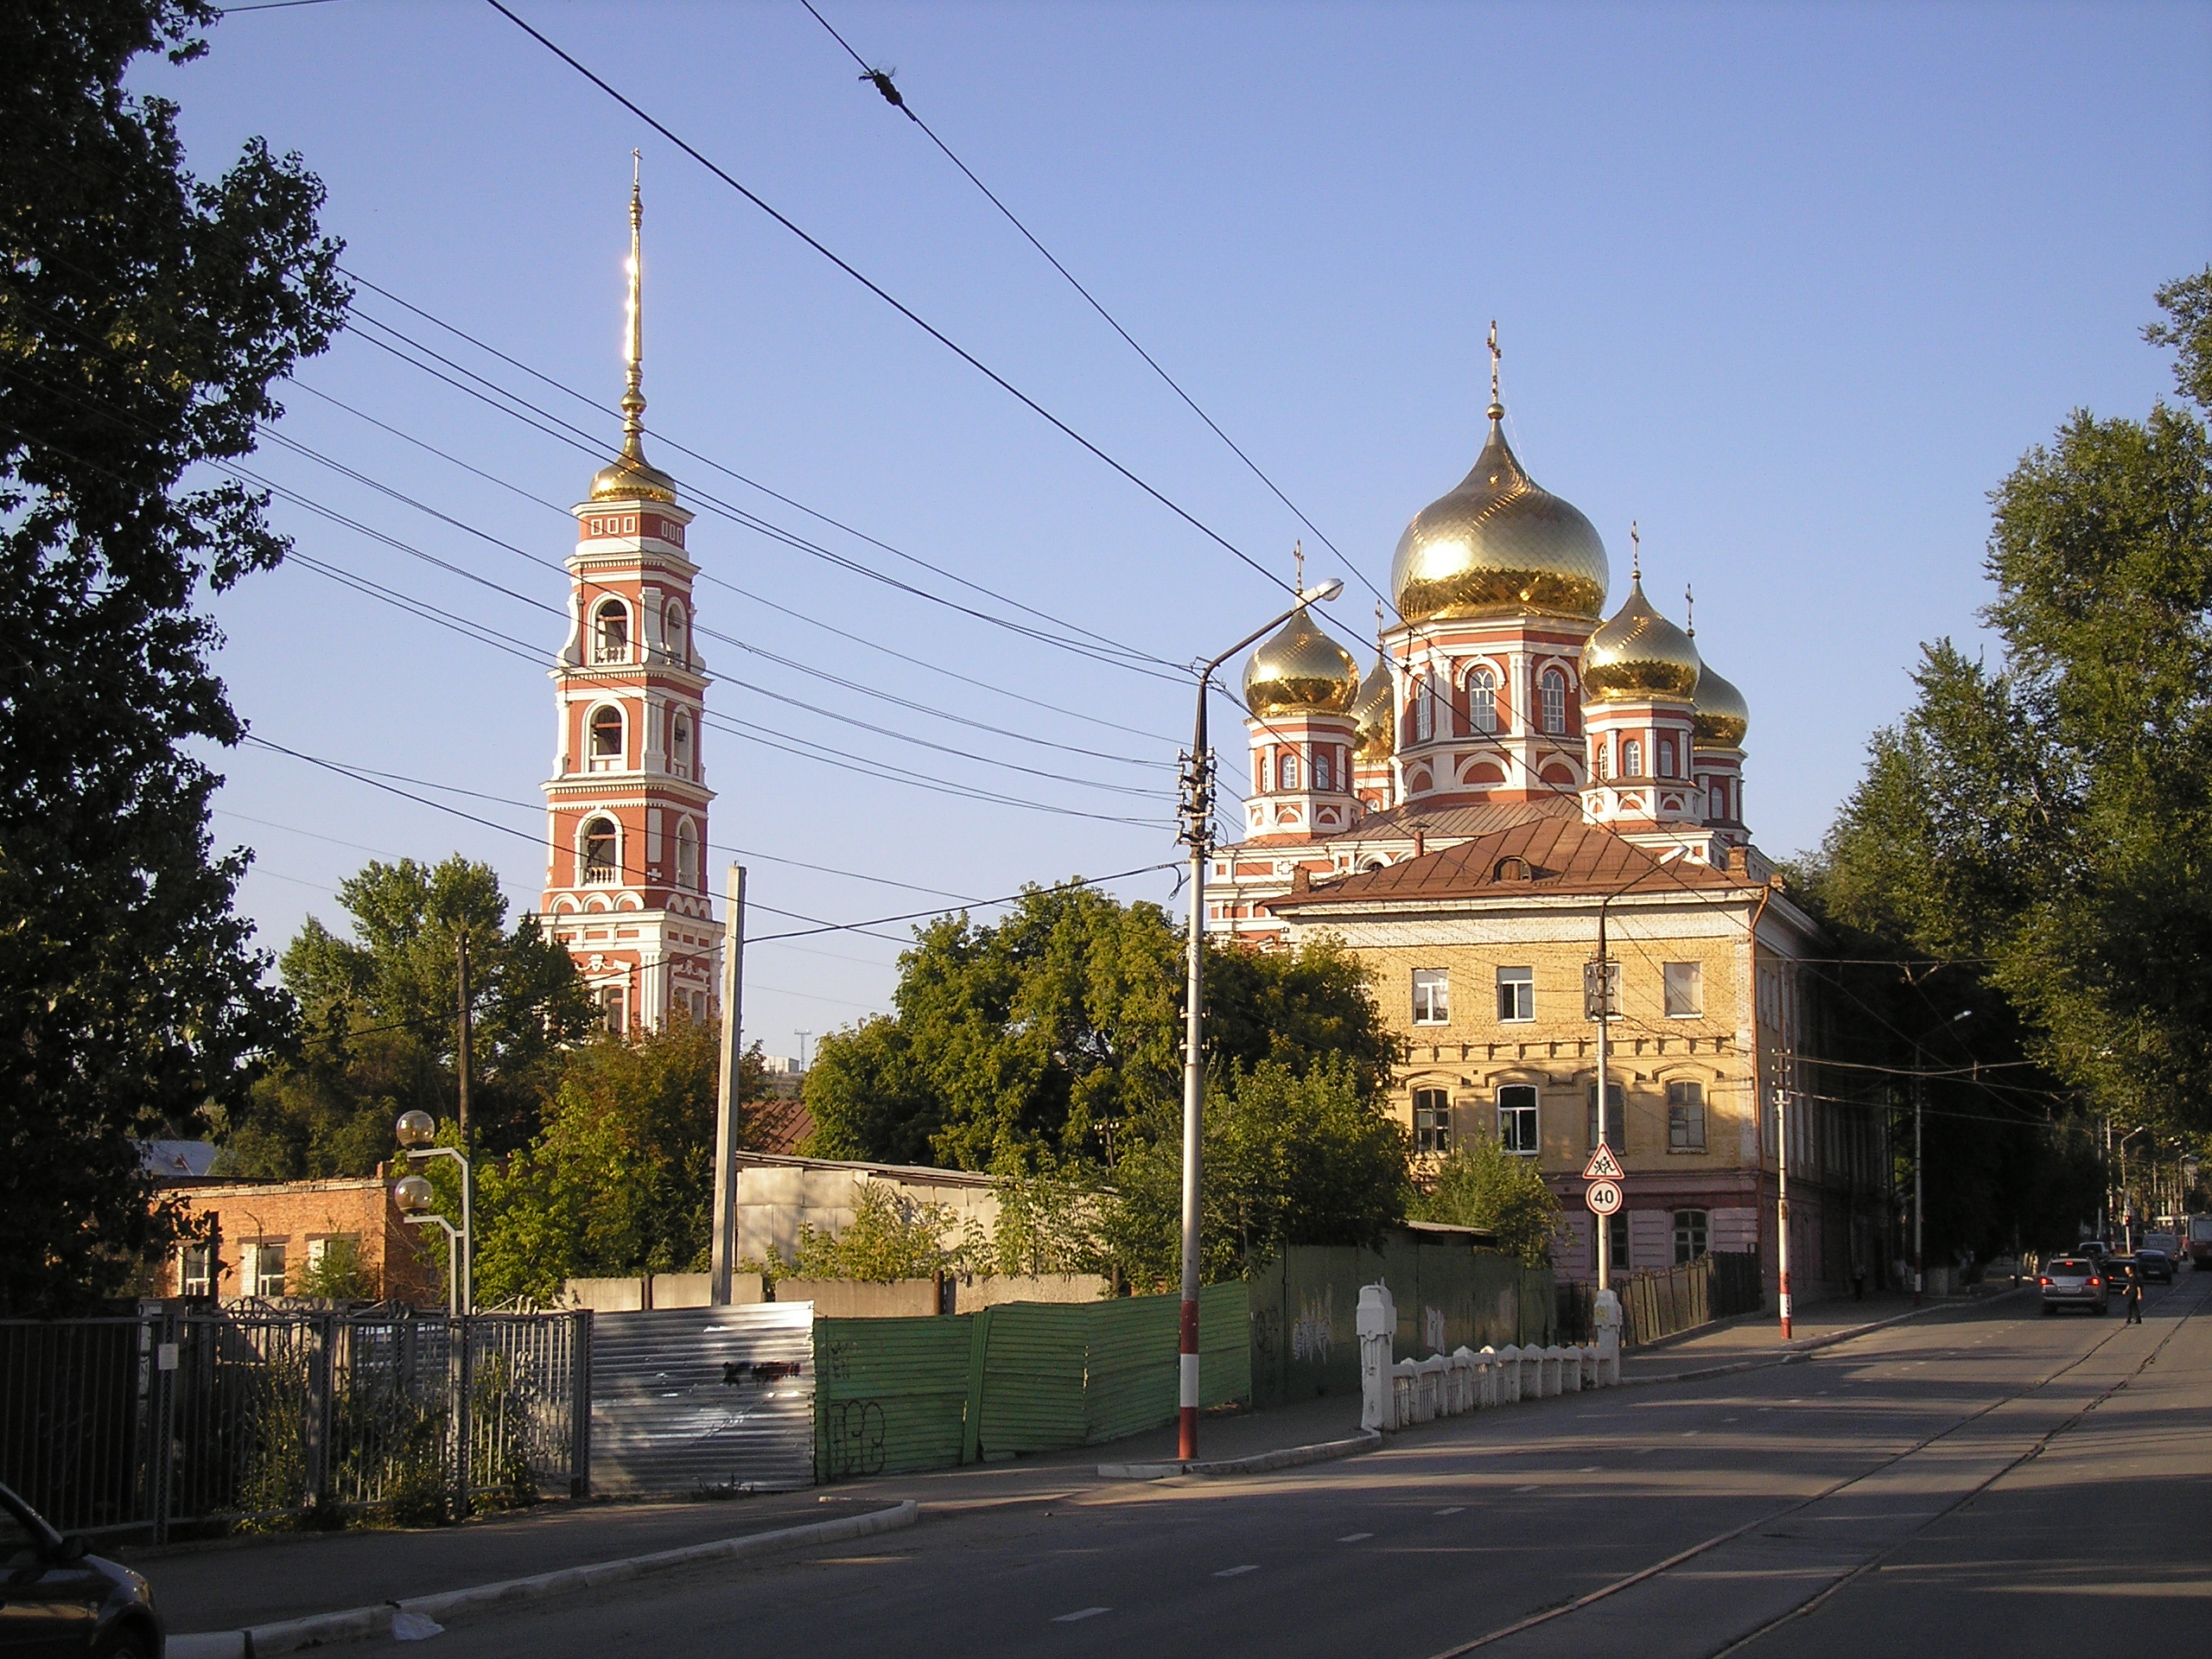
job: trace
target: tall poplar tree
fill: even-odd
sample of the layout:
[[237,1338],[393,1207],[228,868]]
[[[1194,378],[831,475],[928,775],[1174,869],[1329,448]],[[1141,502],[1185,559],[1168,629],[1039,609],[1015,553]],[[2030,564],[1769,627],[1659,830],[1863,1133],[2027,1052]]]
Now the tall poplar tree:
[[335,269],[340,245],[318,227],[323,190],[296,156],[276,156],[257,138],[222,176],[203,181],[188,170],[170,102],[124,90],[132,60],[156,51],[180,63],[199,57],[219,10],[197,0],[16,0],[0,16],[0,1313],[48,1313],[82,1307],[118,1289],[167,1222],[139,1168],[137,1135],[193,1129],[206,1102],[236,1095],[246,1061],[283,1034],[288,1014],[232,905],[245,856],[216,853],[207,829],[208,797],[219,780],[190,747],[238,743],[244,730],[208,661],[218,634],[196,601],[281,559],[286,543],[267,522],[265,498],[222,473],[220,463],[251,453],[259,425],[281,413],[270,388],[341,327],[348,296]]

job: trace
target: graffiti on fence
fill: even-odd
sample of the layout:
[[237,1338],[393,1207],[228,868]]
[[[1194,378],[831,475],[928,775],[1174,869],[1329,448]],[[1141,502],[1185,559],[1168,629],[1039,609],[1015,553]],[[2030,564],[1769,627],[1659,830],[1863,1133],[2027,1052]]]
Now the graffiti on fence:
[[1331,1355],[1333,1309],[1333,1286],[1328,1286],[1318,1298],[1309,1294],[1301,1301],[1299,1315],[1291,1329],[1293,1358],[1303,1362],[1325,1363]]
[[882,1471],[886,1459],[884,1412],[875,1400],[833,1402],[822,1407],[825,1460],[824,1478],[831,1480],[876,1474]]
[[740,1386],[748,1374],[758,1382],[768,1383],[800,1375],[803,1369],[801,1363],[795,1361],[774,1361],[771,1362],[723,1362],[722,1366],[722,1383],[727,1386]]

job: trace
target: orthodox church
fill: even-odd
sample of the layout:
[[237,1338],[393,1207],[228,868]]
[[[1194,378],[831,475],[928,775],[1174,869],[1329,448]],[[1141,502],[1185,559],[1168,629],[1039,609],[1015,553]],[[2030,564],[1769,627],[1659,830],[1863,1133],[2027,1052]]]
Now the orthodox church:
[[557,724],[554,771],[547,782],[548,861],[539,925],[568,949],[614,1029],[658,1028],[673,1014],[702,1021],[715,1009],[722,925],[714,918],[706,887],[709,804],[701,721],[709,679],[693,625],[695,565],[684,541],[693,515],[678,503],[674,480],[645,460],[642,442],[641,195],[632,179],[622,450],[593,477],[587,499],[575,506],[579,540],[565,562],[570,582],[568,634],[551,673]]
[[[1744,799],[1746,700],[1645,594],[1639,556],[1623,602],[1606,614],[1611,570],[1603,539],[1582,512],[1532,480],[1504,436],[1494,329],[1488,436],[1465,479],[1415,515],[1398,542],[1389,585],[1399,620],[1382,629],[1370,671],[1305,611],[1253,652],[1243,673],[1250,763],[1242,839],[1209,859],[1205,925],[1262,948],[1331,935],[1359,955],[1403,1046],[1395,1106],[1422,1166],[1478,1137],[1535,1160],[1563,1205],[1554,1264],[1586,1281],[1595,1273],[1597,1220],[1584,1208],[1581,1172],[1602,1141],[1626,1170],[1609,1245],[1616,1269],[1668,1268],[1713,1250],[1758,1251],[1774,1283],[1777,1187],[1787,1149],[1794,1272],[1801,1293],[1844,1282],[1856,1264],[1880,1282],[1889,1234],[1886,1122],[1871,1109],[1814,1098],[1804,1082],[1824,1030],[1815,962],[1822,938],[1751,841]],[[1619,985],[1602,1107],[1584,971],[1603,942]]]

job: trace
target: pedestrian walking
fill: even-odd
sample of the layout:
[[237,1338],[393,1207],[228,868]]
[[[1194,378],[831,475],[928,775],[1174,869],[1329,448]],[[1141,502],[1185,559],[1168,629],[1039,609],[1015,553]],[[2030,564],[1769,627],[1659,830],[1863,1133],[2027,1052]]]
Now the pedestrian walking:
[[2126,1305],[2126,1324],[2141,1324],[2142,1281],[2136,1266],[2130,1262],[2126,1271],[2126,1282],[2124,1294]]

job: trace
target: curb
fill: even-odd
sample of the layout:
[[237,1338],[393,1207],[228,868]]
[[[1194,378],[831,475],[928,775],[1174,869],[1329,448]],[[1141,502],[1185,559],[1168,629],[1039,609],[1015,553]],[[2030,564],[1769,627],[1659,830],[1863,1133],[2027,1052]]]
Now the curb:
[[1099,1477],[1109,1479],[1151,1480],[1181,1475],[1220,1478],[1263,1472],[1356,1455],[1379,1447],[1382,1438],[1379,1431],[1363,1428],[1355,1437],[1289,1448],[1231,1459],[1209,1461],[1101,1464],[1096,1467]]
[[[1620,1386],[1651,1385],[1700,1380],[1801,1361],[1814,1353],[1878,1331],[1940,1311],[1954,1304],[1941,1301],[1899,1314],[1796,1342],[1784,1350],[1738,1361],[1700,1369],[1657,1376],[1621,1377]],[[2021,1294],[2022,1287],[1974,1300],[1975,1304],[1984,1306]]]
[[431,1595],[231,1630],[169,1636],[166,1646],[167,1659],[263,1659],[315,1646],[390,1636],[395,1613],[410,1614],[435,1622],[509,1603],[527,1601],[621,1582],[702,1561],[736,1559],[794,1546],[836,1541],[912,1527],[918,1519],[918,1503],[906,1500],[879,1511],[559,1570]]

